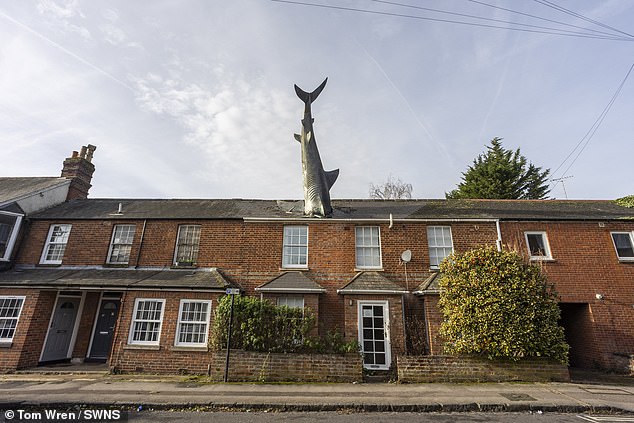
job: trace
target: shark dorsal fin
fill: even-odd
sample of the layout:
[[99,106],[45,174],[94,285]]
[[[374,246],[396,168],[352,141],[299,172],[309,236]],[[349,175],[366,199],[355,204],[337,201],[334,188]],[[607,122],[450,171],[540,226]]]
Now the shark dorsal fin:
[[301,135],[297,134],[294,134],[294,136],[295,140],[301,143]]
[[337,179],[339,174],[339,169],[335,169],[335,170],[325,172],[326,180],[328,185],[328,189],[330,189],[333,185]]

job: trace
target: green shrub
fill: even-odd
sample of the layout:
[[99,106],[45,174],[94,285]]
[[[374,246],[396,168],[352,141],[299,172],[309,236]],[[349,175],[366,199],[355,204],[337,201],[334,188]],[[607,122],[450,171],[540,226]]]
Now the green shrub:
[[[345,342],[341,334],[336,331],[332,331],[322,338],[308,335],[315,325],[315,317],[310,309],[301,309],[275,305],[269,301],[247,296],[236,296],[234,302],[234,312],[231,341],[231,348],[252,351],[289,353],[293,352],[320,353],[342,353],[359,351],[358,342]],[[219,301],[215,311],[215,317],[210,340],[210,347],[217,351],[226,348],[231,305],[231,296],[224,296]]]
[[439,305],[445,318],[440,331],[445,340],[445,351],[451,354],[476,354],[486,356],[490,359],[499,358],[519,359],[523,357],[549,357],[567,365],[569,348],[565,341],[563,328],[558,325],[560,314],[556,294],[539,267],[530,264],[516,252],[499,252],[492,248],[480,248],[460,254],[452,254],[440,264],[442,276],[440,283],[441,291]]
[[630,208],[634,208],[634,195],[629,195],[615,200],[616,203],[621,206]]

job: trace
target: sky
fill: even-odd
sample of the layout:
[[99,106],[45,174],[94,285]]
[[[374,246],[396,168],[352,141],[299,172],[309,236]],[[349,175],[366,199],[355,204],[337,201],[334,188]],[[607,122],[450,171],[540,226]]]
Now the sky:
[[462,174],[494,137],[503,138],[504,148],[517,149],[533,164],[552,171],[553,184],[550,198],[612,199],[634,194],[634,76],[625,78],[634,63],[634,9],[632,0],[394,0],[309,0],[293,2],[262,0],[85,0],[5,0],[0,6],[0,176],[59,176],[63,160],[87,143],[97,146],[90,198],[231,198],[302,199],[301,148],[292,135],[300,131],[303,106],[292,85],[311,92],[328,76],[328,84],[312,106],[315,136],[325,170],[340,168],[340,176],[331,190],[331,198],[368,198],[370,184],[381,184],[391,177],[413,185],[413,198],[441,198],[459,184]]

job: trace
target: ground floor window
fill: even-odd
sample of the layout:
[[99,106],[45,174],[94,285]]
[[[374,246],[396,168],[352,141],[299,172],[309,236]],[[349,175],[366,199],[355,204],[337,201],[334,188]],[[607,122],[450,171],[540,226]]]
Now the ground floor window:
[[0,342],[12,342],[24,302],[25,297],[21,296],[2,296],[0,299]]
[[175,345],[180,346],[206,346],[211,310],[211,300],[181,300],[179,311],[178,326]]
[[277,297],[277,306],[287,306],[291,308],[295,308],[304,309],[304,299],[302,295],[286,295]]
[[158,345],[160,336],[165,299],[136,299],[130,331],[129,340],[129,344],[150,345]]

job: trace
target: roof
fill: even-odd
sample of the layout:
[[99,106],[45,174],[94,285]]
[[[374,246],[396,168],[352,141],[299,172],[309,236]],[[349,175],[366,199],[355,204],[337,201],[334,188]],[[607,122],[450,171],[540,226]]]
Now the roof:
[[440,294],[440,288],[439,283],[441,279],[441,272],[434,272],[420,284],[418,288],[415,289],[414,294],[419,295],[436,294]]
[[0,205],[10,202],[15,201],[36,193],[48,190],[55,187],[70,183],[69,179],[61,177],[0,177]]
[[121,289],[125,290],[138,289],[156,289],[219,290],[224,291],[230,284],[217,269],[189,270],[155,269],[151,270],[117,269],[64,269],[57,268],[53,269],[16,269],[0,273],[0,286],[16,288],[34,288],[99,289]]
[[[457,219],[544,220],[611,220],[634,219],[634,208],[623,207],[611,200],[463,200],[419,199],[415,200],[332,200],[333,214],[331,220],[341,219],[362,220],[388,220],[391,214],[393,219],[426,219],[430,220]],[[32,215],[36,219],[248,219],[303,219],[303,201],[295,201],[240,199],[81,199],[63,203]],[[120,203],[122,212],[117,214]],[[308,218],[315,221],[320,218]]]
[[256,288],[256,291],[263,292],[304,293],[322,293],[326,291],[324,288],[309,278],[301,271],[287,271],[276,277],[270,281]]
[[351,281],[342,288],[337,291],[340,294],[403,294],[409,292],[385,277],[378,272],[371,272],[358,272],[351,280]]

